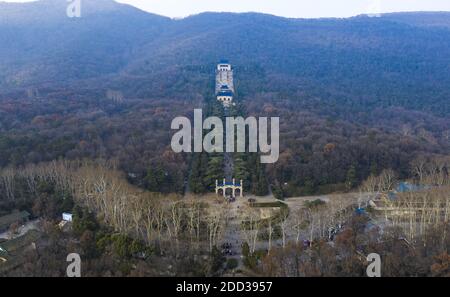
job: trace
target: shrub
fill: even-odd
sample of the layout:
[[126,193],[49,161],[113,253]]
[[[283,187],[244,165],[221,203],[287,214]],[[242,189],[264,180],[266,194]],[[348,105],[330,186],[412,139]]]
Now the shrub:
[[233,258],[229,259],[227,261],[226,267],[228,270],[232,270],[238,267],[238,260]]

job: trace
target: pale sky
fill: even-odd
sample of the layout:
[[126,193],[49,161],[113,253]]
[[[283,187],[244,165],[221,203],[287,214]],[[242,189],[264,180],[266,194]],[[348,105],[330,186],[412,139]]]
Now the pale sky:
[[[207,11],[247,12],[251,11],[256,12],[268,13],[280,16],[302,18],[331,17],[348,17],[366,13],[378,13],[408,11],[450,11],[450,0],[117,0],[117,2],[130,4],[149,12],[171,17],[182,17]],[[8,2],[27,2],[30,0],[2,0]]]

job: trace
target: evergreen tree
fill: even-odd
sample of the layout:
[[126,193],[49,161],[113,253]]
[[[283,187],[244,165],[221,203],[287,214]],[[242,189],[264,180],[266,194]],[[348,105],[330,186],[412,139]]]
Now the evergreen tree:
[[244,160],[242,155],[238,155],[234,160],[234,169],[233,176],[238,180],[242,179],[244,183],[244,189],[249,187],[249,183],[251,182],[250,175],[247,169],[246,163]]
[[207,169],[204,178],[204,184],[210,191],[214,189],[216,180],[221,180],[223,177],[223,157],[219,155],[214,155],[216,156],[210,156],[208,163]]
[[156,164],[148,169],[146,177],[145,176],[146,187],[149,191],[156,192],[163,192],[163,188],[166,182],[166,174],[161,165],[162,164]]
[[194,193],[202,193],[206,192],[206,188],[204,184],[204,168],[203,164],[207,165],[207,156],[205,161],[205,154],[201,153],[196,153],[193,157],[191,170],[190,174],[189,181],[190,190]]
[[357,184],[356,169],[354,165],[352,165],[349,169],[347,173],[346,182],[346,186],[347,190],[350,190]]

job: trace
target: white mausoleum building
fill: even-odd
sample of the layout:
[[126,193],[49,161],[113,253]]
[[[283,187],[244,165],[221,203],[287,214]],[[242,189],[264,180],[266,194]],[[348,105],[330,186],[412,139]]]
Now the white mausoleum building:
[[223,60],[217,65],[216,74],[216,88],[215,93],[216,91],[217,100],[223,103],[227,107],[233,105],[234,90],[233,75],[233,71],[231,65],[227,61]]

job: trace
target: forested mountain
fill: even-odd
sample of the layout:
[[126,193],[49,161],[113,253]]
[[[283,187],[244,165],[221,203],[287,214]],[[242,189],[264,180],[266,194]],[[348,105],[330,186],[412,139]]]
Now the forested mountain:
[[84,78],[99,77],[106,74],[119,72],[131,59],[133,49],[154,39],[157,34],[163,30],[163,25],[170,25],[167,18],[142,12],[130,6],[119,4],[108,0],[82,1],[83,18],[68,18],[66,14],[67,1],[61,0],[46,0],[21,4],[1,3],[0,8],[0,78],[2,86],[20,87],[32,84],[57,84]]
[[[266,170],[268,178],[272,185],[285,185],[285,195],[297,195],[352,187],[372,173],[391,167],[403,177],[409,175],[409,162],[420,155],[448,154],[450,143],[450,13],[397,13],[373,17],[361,16],[345,19],[291,19],[256,13],[204,13],[177,20],[152,14],[109,0],[82,0],[82,18],[67,18],[65,0],[43,0],[29,3],[0,3],[0,167],[57,159],[96,158],[117,159],[123,170],[138,178],[141,185],[158,184],[149,190],[166,192],[182,190],[188,163],[186,156],[174,155],[170,148],[170,120],[203,104],[212,93],[215,62],[227,57],[235,68],[237,98],[251,115],[280,116],[282,154],[279,162]],[[157,172],[146,172],[150,168],[157,168]],[[149,183],[148,176],[158,179]]]
[[[48,85],[88,78],[102,78],[109,74],[108,83],[125,84],[127,90],[145,94],[157,91],[155,85],[160,85],[161,74],[177,75],[173,79],[184,86],[195,82],[199,69],[209,69],[221,57],[230,57],[238,72],[245,72],[237,76],[242,86],[238,89],[244,94],[258,92],[284,92],[288,89],[309,91],[334,104],[349,101],[370,108],[380,105],[395,105],[422,110],[430,110],[441,115],[449,112],[448,105],[450,74],[450,44],[450,13],[409,13],[385,15],[381,18],[359,17],[347,19],[320,19],[316,20],[290,19],[260,14],[206,13],[176,20],[146,13],[132,7],[107,0],[97,1],[83,1],[82,18],[69,18],[65,16],[66,1],[44,0],[35,2],[19,4],[2,3],[0,11],[0,82],[3,87],[20,87],[44,83]],[[207,79],[211,72],[206,70],[200,78]],[[164,95],[168,93],[165,88],[158,91]]]
[[[3,220],[0,241],[0,276],[66,276],[67,254],[75,252],[81,255],[83,276],[232,276],[366,276],[366,255],[377,253],[382,257],[382,276],[449,276],[450,242],[448,238],[450,142],[450,12],[389,13],[378,17],[359,16],[345,19],[291,19],[256,13],[203,13],[178,20],[156,15],[110,0],[82,0],[81,19],[66,16],[67,0],[43,0],[25,3],[0,3],[0,216]],[[178,116],[193,118],[194,108],[202,108],[203,116],[280,117],[280,155],[276,164],[261,164],[259,153],[175,153],[171,147],[171,121]],[[233,66],[234,104],[226,109],[214,96],[216,63],[227,58]],[[225,178],[241,182],[245,197],[229,203],[214,196],[216,181]],[[22,227],[22,221],[11,223],[4,241],[6,224],[19,215],[30,214],[32,220]],[[73,213],[73,223],[59,224],[63,212]],[[408,192],[394,193],[398,183]],[[365,206],[365,196],[373,200]]]

